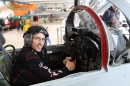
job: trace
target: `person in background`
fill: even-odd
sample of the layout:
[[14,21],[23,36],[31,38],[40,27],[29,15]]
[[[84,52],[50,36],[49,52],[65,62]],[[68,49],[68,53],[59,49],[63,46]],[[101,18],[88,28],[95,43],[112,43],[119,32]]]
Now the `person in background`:
[[114,5],[113,5],[105,11],[102,17],[102,19],[107,25],[111,27],[115,27],[116,23],[118,23],[118,21],[120,26],[121,22],[119,21],[120,17],[120,12],[116,6]]
[[[49,44],[52,45],[52,43],[50,39],[50,37],[48,37],[46,38]],[[46,27],[47,32],[48,31],[48,27]]]
[[20,28],[20,24],[18,19],[15,24],[17,30],[18,32]]
[[24,30],[23,28],[24,33],[27,31],[30,26],[30,23],[28,23],[24,25]]
[[12,31],[12,23],[10,19],[8,22],[8,23],[10,31]]
[[23,30],[24,24],[23,20],[20,20],[20,24],[21,30]]
[[[27,86],[35,84],[42,82],[48,81],[56,79],[61,78],[71,73],[69,72],[75,70],[76,60],[71,61],[71,59],[72,58],[68,57],[64,60],[56,60],[50,61],[52,60],[47,57],[47,52],[44,52],[43,54],[43,50],[46,50],[46,38],[50,36],[49,35],[45,28],[41,26],[37,25],[33,26],[32,25],[24,35],[23,34],[24,40],[24,45],[20,52],[12,69],[12,71],[10,75],[10,81],[12,85],[13,86]],[[56,64],[52,64],[53,66],[51,69],[51,63],[55,63]],[[54,69],[54,66],[58,68],[52,70],[53,67]]]
[[[121,21],[120,23],[120,12],[118,8],[114,5],[111,5],[113,6],[109,6],[111,7],[107,9],[104,13],[102,17],[102,19],[109,27],[116,28],[118,30],[118,26],[119,28],[122,23]],[[121,52],[126,48],[126,44],[124,40],[123,33],[123,31],[121,30],[118,31],[115,31],[117,39],[114,40],[117,41],[118,41],[116,45],[114,45],[114,51],[111,52],[111,56],[114,58],[115,58],[120,55]],[[114,38],[113,35],[112,37]]]
[[12,29],[15,29],[17,27],[15,25],[16,21],[12,19]]

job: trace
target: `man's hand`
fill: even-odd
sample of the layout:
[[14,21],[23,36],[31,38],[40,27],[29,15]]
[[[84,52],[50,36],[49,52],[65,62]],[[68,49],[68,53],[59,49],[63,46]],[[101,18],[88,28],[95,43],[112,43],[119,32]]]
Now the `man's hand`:
[[115,25],[117,21],[118,20],[113,20],[112,23],[113,24]]
[[63,60],[63,64],[66,65],[66,62],[71,59],[73,59],[71,57],[67,57],[65,58],[67,59]]
[[70,62],[69,59],[66,63],[66,67],[67,67],[69,71],[71,71],[75,69],[76,61],[75,59],[73,62]]

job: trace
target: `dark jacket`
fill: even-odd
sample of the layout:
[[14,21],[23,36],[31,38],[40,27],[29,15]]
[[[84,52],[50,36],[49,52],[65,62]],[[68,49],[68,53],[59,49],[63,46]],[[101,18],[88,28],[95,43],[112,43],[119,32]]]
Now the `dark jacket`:
[[108,26],[113,27],[112,23],[113,19],[119,20],[120,16],[120,14],[119,10],[114,11],[112,7],[112,5],[109,9],[104,12],[102,19]]
[[23,47],[20,52],[19,56],[18,56],[15,64],[13,68],[12,69],[11,77],[10,79],[12,86],[26,86],[42,82],[51,80],[60,78],[65,76],[69,74],[69,71],[67,67],[64,67],[55,71],[51,70],[46,64],[46,60],[45,59],[41,53],[38,53],[33,50],[30,48]]

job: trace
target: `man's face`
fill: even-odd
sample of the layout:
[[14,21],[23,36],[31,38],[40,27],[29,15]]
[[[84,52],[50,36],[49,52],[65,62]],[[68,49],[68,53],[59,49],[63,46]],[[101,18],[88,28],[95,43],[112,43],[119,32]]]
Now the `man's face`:
[[114,11],[116,11],[118,8],[114,5],[112,6]]
[[31,46],[36,52],[40,52],[45,42],[45,35],[42,33],[35,33],[37,34],[33,34],[32,38],[32,42]]

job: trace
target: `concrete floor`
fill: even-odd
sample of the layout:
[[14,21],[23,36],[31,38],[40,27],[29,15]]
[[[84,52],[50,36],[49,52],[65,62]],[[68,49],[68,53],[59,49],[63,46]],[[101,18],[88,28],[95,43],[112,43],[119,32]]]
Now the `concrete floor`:
[[[4,46],[10,44],[14,45],[16,49],[17,48],[21,48],[23,45],[23,31],[19,30],[21,31],[17,31],[17,29],[13,29],[12,31],[8,31],[10,30],[3,32],[3,34],[6,40],[6,44],[5,42]],[[48,30],[50,38],[52,42],[52,45],[57,44],[58,44],[57,32],[57,28],[63,27],[66,25],[64,24],[50,23],[46,23],[48,24],[42,24],[42,26],[47,27],[48,27]],[[64,31],[62,33],[63,34],[59,33],[60,44],[61,42],[62,41],[64,40],[60,38],[63,37]],[[62,29],[64,30],[64,28]]]

